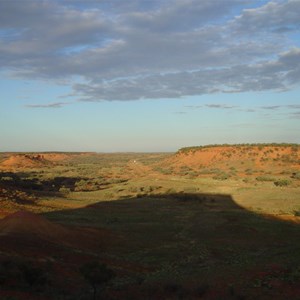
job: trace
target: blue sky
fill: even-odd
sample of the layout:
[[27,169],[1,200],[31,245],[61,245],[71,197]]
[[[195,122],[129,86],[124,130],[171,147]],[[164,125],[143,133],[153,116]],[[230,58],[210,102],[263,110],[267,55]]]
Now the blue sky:
[[265,1],[237,0],[158,0],[107,1],[99,0],[82,1],[78,0],[44,1],[37,0],[15,1],[0,1],[0,151],[90,151],[107,152],[130,151],[174,151],[185,146],[221,143],[283,142],[300,143],[300,0]]

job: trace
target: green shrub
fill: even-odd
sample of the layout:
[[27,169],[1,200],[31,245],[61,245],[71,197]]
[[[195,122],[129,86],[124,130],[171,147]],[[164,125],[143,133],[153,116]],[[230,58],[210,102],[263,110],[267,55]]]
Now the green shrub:
[[294,212],[294,216],[299,217],[300,217],[300,210],[295,210]]
[[[282,170],[284,171],[280,172],[280,174],[285,175],[290,175],[291,173],[291,171],[289,170]],[[300,173],[299,174],[300,176]],[[300,177],[299,178],[300,180]]]
[[142,191],[146,192],[144,193],[149,193],[153,192],[158,189],[160,188],[157,186],[146,186]]
[[81,179],[81,180],[76,182],[75,185],[75,189],[73,189],[77,192],[95,191],[100,189],[100,183],[96,180]]
[[245,171],[246,175],[252,175],[253,174],[253,170],[251,169],[246,169]]
[[295,172],[297,173],[293,173],[291,177],[294,179],[299,179],[300,181],[300,172]]
[[172,168],[166,169],[160,167],[156,167],[152,169],[155,171],[161,173],[165,175],[171,175],[173,173],[173,169]]
[[138,192],[138,188],[134,186],[133,186],[129,188],[129,192],[133,193],[137,193]]
[[109,199],[113,199],[114,197],[114,193],[110,192],[106,192],[104,195],[105,198]]
[[257,179],[255,180],[264,182],[267,181],[274,181],[275,179],[271,177],[267,176],[259,176],[255,178]]
[[115,277],[115,273],[109,268],[104,264],[100,264],[99,262],[95,261],[94,262],[90,262],[85,264],[81,266],[80,271],[80,272],[87,282],[92,286],[93,290],[93,299],[95,300],[97,296],[97,292],[98,288],[101,288]]
[[287,186],[291,184],[291,180],[286,179],[282,179],[280,180],[274,181],[275,186],[284,187],[282,186]]
[[176,189],[172,188],[169,188],[166,192],[166,194],[173,194],[177,193]]
[[32,265],[31,263],[27,262],[26,263],[22,263],[20,266],[20,271],[21,269],[22,276],[25,282],[31,287],[38,285],[41,286],[41,285],[45,285],[47,281],[47,275],[46,271],[38,267]]
[[1,181],[14,181],[14,178],[13,178],[9,176],[4,176],[0,178]]
[[70,193],[70,188],[67,188],[64,186],[60,188],[59,191],[61,193],[66,194]]
[[189,187],[185,187],[184,190],[185,193],[196,193],[198,191],[197,187],[193,186],[187,186]]
[[212,170],[208,169],[203,169],[198,172],[199,175],[214,174],[214,172]]

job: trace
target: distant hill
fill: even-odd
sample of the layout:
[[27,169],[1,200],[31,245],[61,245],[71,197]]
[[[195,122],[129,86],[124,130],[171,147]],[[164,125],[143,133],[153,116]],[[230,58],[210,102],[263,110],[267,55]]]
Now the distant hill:
[[300,170],[300,145],[296,144],[245,144],[229,145],[212,145],[181,148],[176,154],[165,160],[163,164],[174,170],[187,169],[200,171],[206,169],[218,168],[223,169],[241,170],[245,171],[253,169],[266,169],[281,172],[285,168]]
[[3,157],[0,163],[0,168],[4,169],[25,168],[40,168],[54,165],[57,163],[65,161],[70,159],[76,156],[87,155],[86,153],[77,153],[49,152],[45,152],[47,153],[41,152],[43,153],[10,153],[12,154],[6,153]]
[[9,157],[3,161],[1,162],[0,166],[3,168],[29,168],[42,167],[46,165],[51,165],[51,161],[45,159],[43,155],[37,154],[17,154]]

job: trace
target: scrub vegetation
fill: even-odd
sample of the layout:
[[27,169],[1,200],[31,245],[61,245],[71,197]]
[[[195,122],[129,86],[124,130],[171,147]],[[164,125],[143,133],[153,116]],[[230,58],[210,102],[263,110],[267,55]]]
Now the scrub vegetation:
[[217,145],[201,147],[184,148],[175,153],[123,153],[113,154],[77,153],[2,153],[0,157],[0,272],[0,299],[218,299],[296,299],[300,297],[300,241],[299,236],[300,216],[300,149],[298,145],[278,144]]

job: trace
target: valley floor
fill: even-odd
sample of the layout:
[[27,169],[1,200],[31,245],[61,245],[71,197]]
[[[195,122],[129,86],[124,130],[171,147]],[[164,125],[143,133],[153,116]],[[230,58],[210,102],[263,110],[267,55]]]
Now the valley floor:
[[[234,165],[220,165],[201,168],[211,172],[195,173],[196,169],[165,165],[172,158],[172,154],[84,154],[58,160],[48,163],[44,166],[2,168],[0,179],[1,220],[0,225],[0,299],[93,299],[92,287],[84,279],[80,271],[82,266],[89,262],[97,261],[103,263],[114,272],[115,277],[98,291],[98,297],[103,299],[254,299],[275,299],[300,298],[300,203],[300,182],[296,168],[283,164],[281,173],[278,168],[253,169],[246,174],[244,165],[238,168],[236,159]],[[231,173],[228,177],[219,175]]]

